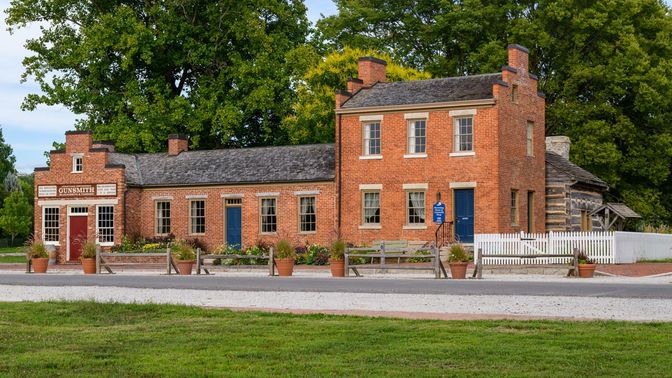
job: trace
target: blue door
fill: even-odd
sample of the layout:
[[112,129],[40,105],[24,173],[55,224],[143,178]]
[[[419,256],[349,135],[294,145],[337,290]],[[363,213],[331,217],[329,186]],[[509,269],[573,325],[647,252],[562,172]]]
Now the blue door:
[[474,189],[454,189],[455,211],[455,233],[458,241],[465,243],[473,243],[474,239]]
[[241,227],[242,218],[241,215],[241,207],[226,207],[226,239],[227,245],[232,246],[230,247],[240,248],[242,244]]

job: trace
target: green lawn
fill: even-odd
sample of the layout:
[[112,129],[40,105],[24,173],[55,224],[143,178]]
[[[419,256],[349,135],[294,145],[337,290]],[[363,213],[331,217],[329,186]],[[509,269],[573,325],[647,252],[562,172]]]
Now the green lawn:
[[672,323],[647,324],[614,322],[489,321],[425,321],[318,315],[296,315],[244,312],[176,306],[79,303],[0,303],[0,376],[172,376],[176,377],[221,375],[230,376],[459,376],[663,376],[672,373]]
[[3,254],[12,253],[26,253],[26,246],[19,246],[17,247],[6,247],[0,248],[0,263],[26,263],[26,258],[23,256],[3,256]]

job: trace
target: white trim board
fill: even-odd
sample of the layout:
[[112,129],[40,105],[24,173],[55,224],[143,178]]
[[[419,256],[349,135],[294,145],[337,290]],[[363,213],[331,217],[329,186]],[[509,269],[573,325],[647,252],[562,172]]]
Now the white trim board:
[[118,199],[98,199],[96,200],[38,200],[38,206],[64,206],[91,205],[118,205]]

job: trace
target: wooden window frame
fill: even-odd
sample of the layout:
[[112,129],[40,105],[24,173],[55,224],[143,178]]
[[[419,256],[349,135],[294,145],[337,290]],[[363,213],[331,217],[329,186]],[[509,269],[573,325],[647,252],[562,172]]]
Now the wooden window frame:
[[[60,234],[61,222],[60,217],[61,213],[60,211],[60,207],[56,206],[44,206],[42,209],[42,239],[45,245],[60,245]],[[55,214],[51,214],[52,216],[55,215],[56,226],[47,226],[47,210],[55,210]],[[49,233],[56,236],[51,240],[47,240],[47,230],[55,230],[55,234]],[[51,220],[52,222],[55,220]]]
[[[419,119],[409,119],[407,123],[407,155],[426,155],[427,151],[427,120],[418,118]],[[416,122],[422,122],[423,124],[424,135],[418,137],[416,134]],[[422,151],[416,151],[418,145],[416,140],[419,138],[423,138],[424,140],[422,144]]]
[[[457,116],[453,117],[453,151],[458,153],[463,152],[475,152],[474,143],[474,116]],[[460,122],[463,120],[470,120],[471,134],[461,134],[461,126]],[[462,149],[461,137],[471,135],[470,149]]]
[[512,189],[510,199],[510,220],[511,226],[518,227],[520,222],[519,211],[519,191],[516,189]]
[[[262,235],[277,235],[278,225],[278,204],[277,197],[259,197],[259,233]],[[273,200],[273,204],[274,212],[272,216],[275,218],[274,229],[273,231],[264,231],[264,223],[263,204],[265,200]]]
[[[206,225],[206,203],[205,199],[193,199],[189,201],[189,235],[205,235],[207,230]],[[203,204],[202,209],[203,215],[194,215],[194,210],[193,205],[200,202]],[[203,227],[202,231],[198,230],[194,232],[194,227],[200,226],[196,223],[194,223],[195,219],[200,219],[201,217],[203,221],[202,226]],[[196,212],[200,209],[196,208]]]
[[[364,122],[362,125],[362,156],[382,156],[382,129],[380,121],[375,121],[373,122]],[[367,126],[370,130],[371,125],[377,125],[378,131],[378,138],[371,138],[369,133],[367,133]],[[378,140],[378,149],[377,153],[371,153],[371,149],[370,142],[373,140]]]
[[[423,226],[427,224],[427,204],[426,191],[422,190],[416,190],[410,189],[405,191],[406,213],[406,220],[405,224],[408,226]],[[423,197],[423,203],[422,210],[424,210],[424,222],[411,222],[411,209],[416,209],[411,207],[410,194],[412,193],[422,193]]]
[[[99,245],[104,246],[113,246],[115,238],[115,212],[114,205],[96,205],[96,233],[98,240]],[[111,219],[101,219],[101,208],[111,208],[111,214],[110,212]],[[101,229],[106,230],[111,230],[111,234],[105,234],[106,239],[101,241]],[[111,226],[107,225],[101,228],[101,221],[107,221],[111,222]],[[109,235],[109,239],[107,238]]]
[[[155,211],[155,236],[166,236],[171,234],[172,228],[172,206],[171,201],[167,200],[157,200],[154,205]],[[168,204],[167,208],[168,216],[166,217],[159,213],[159,204]],[[159,220],[165,220],[168,219],[167,228],[167,232],[160,232],[162,227],[166,227],[166,224],[160,224]],[[164,211],[167,209],[163,209]]]
[[[317,234],[317,197],[312,195],[305,195],[303,196],[299,196],[297,200],[298,208],[298,232],[301,234]],[[301,203],[303,199],[307,199],[312,197],[313,203],[313,211],[312,215],[314,216],[314,220],[312,223],[314,224],[314,230],[304,230],[303,227],[304,224],[310,224],[311,222],[303,222],[303,216],[310,216],[312,213],[308,213],[302,214],[302,208]]]
[[[381,190],[366,190],[362,190],[361,197],[362,202],[361,205],[361,211],[362,217],[361,221],[363,226],[380,226],[382,221],[381,200]],[[378,194],[378,223],[371,222],[367,222],[366,211],[367,207],[366,206],[366,194]]]
[[526,128],[526,153],[528,157],[534,157],[534,127],[535,125],[533,121],[527,121]]

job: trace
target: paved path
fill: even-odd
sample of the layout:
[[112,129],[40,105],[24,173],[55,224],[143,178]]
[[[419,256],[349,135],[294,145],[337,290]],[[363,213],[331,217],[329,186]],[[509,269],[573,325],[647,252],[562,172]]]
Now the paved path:
[[672,284],[660,281],[656,283],[608,283],[574,279],[555,280],[551,282],[526,281],[468,280],[451,280],[384,278],[358,278],[340,279],[313,277],[294,277],[288,278],[253,276],[187,276],[127,275],[100,275],[94,276],[74,275],[0,274],[0,285],[41,286],[55,287],[64,286],[88,286],[119,287],[145,289],[170,289],[218,291],[271,292],[403,294],[465,296],[543,296],[672,299]]

